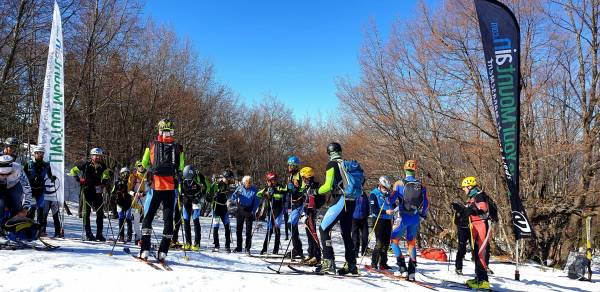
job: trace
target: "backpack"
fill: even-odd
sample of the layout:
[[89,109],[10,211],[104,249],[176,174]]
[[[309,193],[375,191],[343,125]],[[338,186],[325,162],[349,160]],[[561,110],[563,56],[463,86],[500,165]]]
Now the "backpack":
[[152,163],[152,171],[154,175],[163,176],[175,176],[178,163],[179,163],[179,156],[181,152],[180,145],[176,143],[172,143],[172,144],[155,141],[154,144],[154,155]]
[[590,265],[590,261],[586,256],[582,255],[578,255],[573,262],[568,268],[568,277],[572,279],[579,280],[585,280],[586,278],[585,274],[586,274],[588,266]]
[[362,195],[363,191],[362,187],[364,180],[364,172],[360,164],[355,160],[342,160],[338,162],[339,169],[342,177],[342,189],[345,197],[351,199],[355,199]]
[[424,258],[437,261],[443,262],[447,262],[449,260],[448,259],[447,255],[443,249],[439,248],[428,248],[421,250],[421,256]]
[[422,183],[419,181],[408,181],[404,180],[403,206],[405,210],[409,212],[414,213],[421,209],[423,205],[424,198],[422,193],[423,189]]
[[488,203],[488,216],[491,221],[495,223],[498,222],[499,219],[498,214],[498,209],[496,204],[491,197],[486,195]]
[[4,227],[8,234],[7,237],[11,240],[25,240],[29,241],[37,239],[39,234],[40,225],[31,219],[27,217],[21,217],[15,216],[7,221]]

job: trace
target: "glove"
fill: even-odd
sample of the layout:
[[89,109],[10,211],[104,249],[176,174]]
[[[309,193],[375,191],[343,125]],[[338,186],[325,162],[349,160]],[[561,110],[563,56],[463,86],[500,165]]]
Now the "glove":
[[456,211],[457,212],[461,212],[464,207],[461,204],[454,202],[452,204],[452,209]]
[[54,182],[56,181],[57,177],[53,175],[54,176],[50,177],[51,182],[55,183]]
[[86,184],[86,179],[84,178],[80,178],[79,181],[80,186],[82,186]]

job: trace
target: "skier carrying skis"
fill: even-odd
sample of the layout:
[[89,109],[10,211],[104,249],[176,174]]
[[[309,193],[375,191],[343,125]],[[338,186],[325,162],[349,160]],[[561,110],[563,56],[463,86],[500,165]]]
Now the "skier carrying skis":
[[264,204],[262,210],[260,210],[267,219],[267,231],[260,255],[267,253],[268,245],[274,231],[275,234],[275,241],[273,250],[273,254],[278,254],[280,243],[280,235],[281,237],[280,227],[283,222],[285,202],[288,191],[286,187],[282,186],[278,183],[276,172],[268,172],[265,177],[267,186],[258,192],[257,196],[263,200],[267,204]]
[[[133,233],[132,226],[132,220],[133,218],[132,213],[133,211],[131,207],[132,205],[133,197],[129,194],[128,189],[128,183],[130,172],[127,167],[122,167],[119,172],[119,176],[113,187],[111,193],[116,199],[117,211],[119,222],[119,229],[118,240],[124,242],[124,243],[131,242]],[[127,224],[127,238],[124,237],[125,231],[125,221]]]
[[[81,190],[80,193],[82,204],[84,227],[86,235],[84,239],[88,241],[99,241],[104,242],[106,240],[102,234],[103,230],[104,206],[103,194],[110,177],[110,173],[103,161],[104,151],[100,148],[94,148],[89,151],[91,156],[90,160],[75,166],[71,169],[69,175],[74,177],[77,182],[79,182]],[[96,236],[92,235],[90,221],[90,214],[93,207],[96,212]]]
[[173,236],[173,209],[175,205],[176,194],[176,190],[181,180],[181,173],[185,165],[183,148],[180,144],[176,143],[173,136],[174,132],[174,123],[168,119],[161,119],[158,124],[158,135],[156,139],[150,143],[149,147],[145,150],[142,162],[143,167],[148,170],[147,178],[150,182],[151,187],[145,201],[144,210],[145,213],[142,225],[142,242],[139,257],[142,259],[147,260],[150,248],[150,242],[152,234],[152,222],[159,207],[162,203],[164,224],[163,235],[157,254],[157,258],[160,262],[164,262],[168,252],[171,240]]
[[[32,195],[36,202],[29,211],[28,217],[32,219],[37,215],[37,221],[40,225],[40,236],[46,236],[47,216],[51,207],[53,214],[53,218],[55,229],[55,237],[64,237],[62,234],[60,218],[58,214],[58,204],[55,199],[56,195],[46,191],[46,181],[48,180],[53,183],[55,182],[56,178],[52,173],[51,168],[49,163],[44,161],[45,148],[41,145],[33,147],[34,158],[25,165],[24,170],[28,177],[32,191]],[[54,201],[46,201],[46,196],[49,199],[54,199]]]
[[[183,221],[185,237],[185,242],[184,249],[195,251],[199,251],[200,247],[201,231],[200,221],[201,207],[201,201],[205,195],[209,184],[204,175],[197,171],[195,167],[191,165],[186,165],[183,172],[183,182],[181,186],[181,194],[179,203],[181,210],[181,216],[174,219],[178,222],[183,216]],[[191,233],[191,220],[194,224],[194,241],[192,246]],[[174,237],[178,234],[179,227],[176,227]]]
[[[416,257],[416,251],[415,240],[420,224],[421,218],[426,219],[429,204],[426,189],[420,180],[415,178],[415,173],[417,168],[417,164],[415,160],[407,160],[404,165],[405,175],[405,179],[394,184],[392,198],[397,198],[398,202],[398,207],[396,208],[400,215],[401,223],[392,232],[391,236],[392,240],[392,248],[397,259],[397,263],[399,267],[399,272],[403,273],[407,271],[407,280],[411,281],[415,281]],[[407,247],[409,258],[408,269],[400,249],[399,243],[400,239],[406,232]]]
[[310,167],[304,167],[299,171],[302,178],[302,191],[306,199],[305,202],[305,211],[306,215],[305,226],[308,242],[307,257],[302,260],[303,263],[309,266],[315,266],[321,262],[321,248],[317,234],[316,223],[317,211],[325,203],[325,197],[316,194],[319,186],[319,183],[314,180],[314,170]]
[[[32,197],[31,190],[27,176],[23,170],[22,166],[14,161],[12,156],[8,155],[1,155],[0,160],[0,234],[4,234],[3,230],[6,222],[11,217],[25,217],[30,208]],[[8,209],[9,217],[5,217],[6,215],[5,209]]]
[[141,238],[140,219],[143,212],[144,199],[146,195],[146,175],[147,173],[141,161],[137,160],[135,165],[136,169],[130,175],[128,179],[128,193],[133,197],[132,204],[132,210],[135,244],[140,246]]
[[381,176],[378,181],[378,186],[370,192],[370,197],[371,215],[375,222],[374,231],[376,239],[376,244],[372,252],[372,258],[371,265],[374,269],[389,270],[392,268],[387,263],[387,252],[389,248],[392,227],[392,223],[394,216],[394,206],[396,199],[391,192],[391,181],[385,176]]
[[[302,259],[304,258],[302,246],[302,242],[300,241],[299,234],[298,224],[304,210],[305,194],[301,191],[302,183],[299,166],[300,162],[299,158],[296,156],[290,156],[288,160],[288,181],[287,185],[288,191],[288,198],[285,204],[292,208],[289,218],[286,218],[286,230],[288,225],[290,225],[292,230],[292,243],[293,247],[292,251],[285,255],[286,258]],[[287,233],[286,235],[286,241],[287,239]]]
[[236,217],[236,239],[237,245],[234,252],[242,252],[242,234],[245,222],[246,228],[246,238],[244,247],[246,254],[250,254],[250,250],[252,241],[252,226],[255,219],[255,214],[259,206],[260,200],[257,196],[258,189],[252,184],[252,179],[249,175],[242,178],[242,185],[237,188],[234,193],[233,198],[237,203],[238,205]]
[[[321,245],[323,249],[323,258],[321,264],[317,266],[315,272],[327,274],[335,274],[336,270],[334,252],[331,237],[331,231],[336,223],[339,221],[345,250],[345,258],[346,262],[343,267],[337,271],[337,274],[343,275],[350,274],[358,275],[354,246],[351,236],[352,220],[352,214],[355,208],[355,198],[347,198],[344,193],[344,184],[340,168],[340,164],[345,163],[342,159],[342,149],[340,143],[332,142],[327,147],[327,153],[329,157],[329,161],[326,167],[326,176],[324,184],[318,190],[318,195],[324,195],[331,192],[330,200],[331,204],[326,213],[320,225]],[[362,182],[356,182],[362,186]]]
[[212,224],[213,232],[214,247],[213,251],[218,251],[220,247],[218,231],[220,226],[219,219],[223,222],[225,233],[225,247],[227,253],[231,252],[230,243],[231,245],[231,237],[230,220],[228,214],[228,208],[227,204],[229,197],[233,192],[230,187],[233,181],[233,172],[229,170],[225,170],[220,177],[217,183],[213,185],[213,194],[214,194],[212,203],[213,213],[212,212],[213,220]]
[[[487,270],[488,264],[486,257],[489,240],[489,210],[488,194],[479,189],[476,178],[471,176],[464,178],[461,184],[462,189],[469,198],[465,207],[470,229],[473,258],[475,262],[475,269],[476,277],[467,281],[466,284],[473,289],[490,289]],[[453,204],[453,208],[458,209],[463,206]]]

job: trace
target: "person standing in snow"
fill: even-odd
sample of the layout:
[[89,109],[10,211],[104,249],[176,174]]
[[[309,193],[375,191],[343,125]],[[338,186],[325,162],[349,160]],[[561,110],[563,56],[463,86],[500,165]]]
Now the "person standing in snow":
[[[391,236],[392,240],[392,248],[396,257],[400,273],[407,271],[407,280],[411,281],[415,281],[416,259],[416,248],[415,241],[421,220],[427,217],[429,204],[426,187],[414,176],[417,168],[417,164],[415,160],[407,160],[404,165],[405,175],[404,180],[398,181],[393,185],[393,197],[398,199],[398,206],[397,208],[401,218],[401,223],[393,231]],[[404,258],[401,252],[399,244],[400,239],[406,232],[407,247],[409,258],[409,263],[407,269]]]
[[268,172],[265,177],[268,186],[264,188],[257,193],[257,196],[265,202],[261,211],[263,214],[257,217],[267,217],[267,231],[260,255],[267,253],[268,245],[270,241],[272,234],[275,233],[275,240],[273,250],[273,254],[278,254],[280,245],[280,235],[281,237],[280,227],[283,222],[286,196],[288,191],[286,187],[279,185],[277,175],[275,172]]
[[238,205],[236,217],[236,241],[237,245],[234,252],[242,252],[242,244],[243,240],[242,236],[244,225],[246,226],[246,238],[244,248],[246,254],[250,254],[250,250],[252,241],[252,228],[255,218],[255,214],[259,206],[260,200],[257,196],[258,189],[252,184],[252,179],[249,175],[242,178],[242,185],[237,187],[233,195],[233,199]]

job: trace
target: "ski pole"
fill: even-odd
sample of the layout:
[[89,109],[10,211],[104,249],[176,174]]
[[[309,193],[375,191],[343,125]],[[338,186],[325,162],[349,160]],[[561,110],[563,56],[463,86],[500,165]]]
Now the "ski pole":
[[[280,270],[282,266],[285,259],[285,256],[287,253],[291,244],[292,241],[291,238],[288,242],[288,244],[284,253],[284,258],[283,256],[278,269],[276,272],[278,274],[280,274]],[[294,258],[293,257],[291,253],[290,255],[290,259]],[[293,235],[293,230],[292,232],[292,237]]]
[[[139,191],[139,190],[143,184],[145,179],[146,179],[146,172],[143,177],[135,193],[136,195]],[[112,247],[110,253],[109,251],[108,256],[112,256],[117,242],[117,240],[115,239]],[[135,194],[132,198],[130,209],[131,207],[132,209],[134,201],[136,200],[136,197]],[[122,224],[124,225],[120,227],[119,234],[121,233],[122,229],[124,229],[125,224]]]
[[[373,228],[369,234],[367,243],[367,247],[368,247],[371,240],[372,236],[374,233],[380,217],[381,213],[382,213],[384,204],[382,204],[379,211],[378,215],[374,223]],[[361,259],[359,263],[359,266],[363,264],[362,263],[366,254],[366,251],[361,257]],[[371,265],[373,264],[372,262]]]
[[[182,238],[184,239],[184,243],[186,241],[184,229],[185,229],[185,222],[183,216],[183,210],[181,210],[181,205],[179,197],[179,195],[177,195],[177,201],[178,207],[181,211],[180,212],[181,221],[183,221],[183,225],[184,225],[181,231],[182,231]],[[184,255],[184,260],[189,261],[189,258],[186,253],[185,244],[183,249]],[[185,206],[184,207],[185,209]]]

